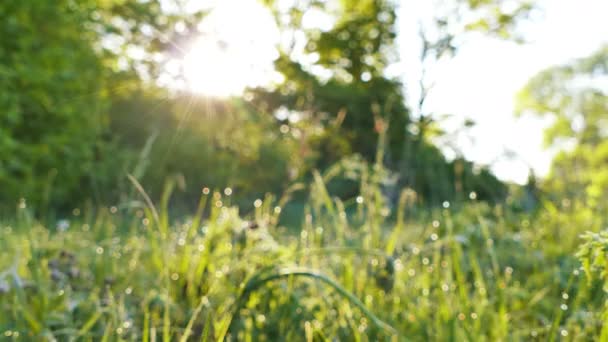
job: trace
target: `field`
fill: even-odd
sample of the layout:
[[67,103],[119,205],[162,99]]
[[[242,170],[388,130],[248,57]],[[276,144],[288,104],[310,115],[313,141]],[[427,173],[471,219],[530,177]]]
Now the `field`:
[[602,31],[608,1],[464,0],[428,1],[364,0],[9,0],[0,2],[0,342],[7,341],[546,341],[608,341],[608,46]]
[[[352,340],[357,341],[384,340],[488,341],[507,340],[592,340],[603,334],[604,293],[600,283],[587,277],[576,254],[584,240],[579,238],[586,230],[598,230],[592,214],[568,202],[558,209],[546,203],[535,215],[517,212],[506,205],[493,207],[473,199],[455,208],[446,202],[443,209],[424,209],[417,206],[413,192],[403,191],[397,208],[387,208],[380,187],[364,183],[362,195],[346,203],[329,196],[320,175],[313,184],[304,220],[300,230],[277,225],[284,199],[277,201],[271,197],[252,203],[252,212],[241,218],[237,209],[230,206],[230,191],[203,191],[198,211],[190,217],[171,218],[169,214],[169,190],[157,208],[145,197],[122,207],[74,209],[70,217],[50,226],[32,219],[24,202],[17,210],[17,220],[1,223],[0,324],[2,340],[97,341],[287,340],[292,341]],[[603,262],[581,254],[590,273]],[[600,236],[588,236],[588,247],[601,243]]]

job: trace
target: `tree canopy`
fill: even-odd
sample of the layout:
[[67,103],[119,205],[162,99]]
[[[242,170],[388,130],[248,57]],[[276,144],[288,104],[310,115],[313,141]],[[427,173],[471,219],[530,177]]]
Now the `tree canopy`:
[[590,56],[576,60],[568,64],[547,69],[531,79],[524,89],[520,92],[518,110],[520,114],[529,113],[550,118],[552,123],[545,132],[545,141],[547,146],[551,146],[561,150],[553,162],[551,172],[547,180],[547,187],[571,199],[584,200],[588,205],[604,207],[608,185],[608,172],[606,168],[608,155],[608,121],[606,115],[608,111],[608,95],[606,84],[608,73],[608,47],[603,47]]
[[[486,199],[498,200],[504,197],[506,187],[488,171],[463,159],[448,161],[426,134],[427,130],[412,130],[412,125],[426,124],[428,119],[414,121],[406,102],[403,82],[386,74],[386,68],[398,60],[396,37],[397,4],[391,0],[264,2],[274,15],[282,38],[274,68],[284,77],[278,84],[248,90],[244,96],[221,100],[164,88],[157,82],[172,59],[183,57],[185,47],[200,34],[200,23],[209,11],[191,12],[183,1],[62,0],[51,4],[28,0],[0,4],[0,32],[5,39],[0,42],[1,104],[7,114],[1,117],[0,180],[5,190],[0,195],[5,203],[15,203],[22,197],[35,206],[47,206],[52,198],[53,205],[66,208],[87,198],[102,202],[117,201],[126,192],[125,174],[135,172],[148,190],[157,195],[168,176],[183,180],[186,202],[196,198],[201,186],[236,187],[247,198],[259,197],[266,191],[281,193],[293,182],[311,177],[313,169],[324,170],[355,153],[368,163],[381,162],[399,179],[395,186],[414,188],[425,202],[437,204],[475,191]],[[438,33],[424,41],[427,47],[439,54],[456,49],[452,44],[459,31],[478,30],[506,37],[529,7],[525,2],[506,10],[495,2],[455,1],[445,5],[446,15],[433,21]],[[467,11],[474,14],[475,22],[462,19],[459,15]],[[324,19],[311,26],[309,15]]]

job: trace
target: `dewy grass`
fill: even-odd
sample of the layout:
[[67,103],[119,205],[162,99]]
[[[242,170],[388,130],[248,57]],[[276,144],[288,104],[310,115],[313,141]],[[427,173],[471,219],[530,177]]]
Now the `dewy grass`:
[[168,193],[157,208],[140,188],[145,204],[77,211],[57,227],[36,221],[21,208],[14,219],[0,222],[0,340],[166,341],[219,340],[359,340],[593,340],[604,335],[605,293],[592,275],[604,265],[603,240],[587,234],[588,243],[579,256],[584,260],[589,277],[584,277],[575,254],[579,244],[572,240],[586,230],[600,230],[586,213],[549,210],[535,217],[473,201],[456,209],[417,209],[414,194],[404,192],[394,214],[381,196],[382,190],[373,169],[361,172],[364,178],[360,200],[337,200],[329,194],[324,184],[331,175],[316,176],[301,230],[294,233],[276,225],[285,197],[278,202],[271,197],[258,204],[250,217],[242,218],[237,209],[227,206],[227,195],[209,190],[201,196],[200,206],[192,217],[169,220]]
[[241,308],[248,299],[252,292],[258,289],[267,283],[272,281],[290,277],[302,277],[309,278],[320,281],[331,287],[352,304],[358,308],[378,327],[387,331],[391,334],[396,334],[395,329],[377,317],[356,297],[333,280],[326,276],[314,271],[305,269],[289,268],[278,270],[265,276],[254,275],[245,285],[242,292],[237,301],[235,315],[237,319]]

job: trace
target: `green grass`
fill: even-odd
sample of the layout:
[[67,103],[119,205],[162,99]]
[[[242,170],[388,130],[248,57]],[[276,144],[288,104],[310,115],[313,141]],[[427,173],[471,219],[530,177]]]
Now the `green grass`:
[[300,232],[278,225],[282,202],[267,198],[250,217],[241,218],[237,209],[225,205],[231,200],[218,192],[203,196],[197,213],[182,220],[170,220],[168,213],[169,187],[158,208],[137,202],[118,208],[75,211],[73,216],[58,226],[46,226],[29,216],[27,209],[18,209],[15,218],[0,224],[0,340],[101,341],[202,341],[212,340],[275,341],[371,340],[404,341],[591,340],[602,335],[605,296],[600,283],[586,278],[575,255],[582,241],[579,237],[586,230],[599,231],[600,221],[583,208],[555,208],[548,204],[534,217],[474,201],[444,210],[417,209],[412,192],[403,192],[399,206],[389,211],[378,186],[370,182],[362,184],[361,202],[336,200],[327,193],[320,175],[316,175]]

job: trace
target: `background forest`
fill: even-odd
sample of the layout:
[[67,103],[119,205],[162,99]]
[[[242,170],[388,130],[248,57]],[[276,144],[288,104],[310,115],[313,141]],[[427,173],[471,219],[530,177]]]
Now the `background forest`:
[[[429,112],[426,102],[432,87],[422,72],[416,101],[408,101],[410,90],[387,70],[401,58],[396,45],[399,2],[388,0],[304,0],[259,2],[280,35],[272,67],[272,80],[223,97],[192,88],[192,71],[179,62],[202,63],[190,50],[206,34],[205,23],[213,13],[213,6],[192,9],[192,1],[168,0],[127,1],[123,0],[0,1],[0,249],[0,339],[65,341],[72,340],[182,340],[580,340],[607,339],[605,293],[608,282],[606,216],[608,181],[608,88],[608,47],[566,64],[550,67],[532,78],[518,94],[516,115],[534,115],[550,121],[544,134],[547,146],[558,150],[548,175],[538,179],[532,171],[525,186],[499,180],[488,167],[466,159],[463,154],[447,155],[439,142],[453,139],[441,127],[442,113]],[[453,0],[435,3],[431,18],[420,24],[418,60],[424,70],[456,55],[469,34],[527,43],[519,27],[542,7],[531,1]],[[235,66],[233,74],[222,75],[206,88],[220,90],[242,71]],[[229,49],[231,41],[216,41],[215,49]],[[476,122],[464,120],[459,131],[466,132]],[[310,21],[310,12],[330,22]],[[214,66],[196,67],[212,73]]]

